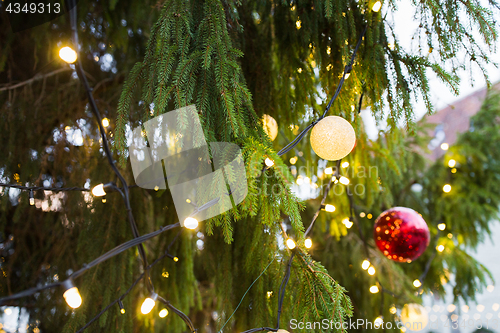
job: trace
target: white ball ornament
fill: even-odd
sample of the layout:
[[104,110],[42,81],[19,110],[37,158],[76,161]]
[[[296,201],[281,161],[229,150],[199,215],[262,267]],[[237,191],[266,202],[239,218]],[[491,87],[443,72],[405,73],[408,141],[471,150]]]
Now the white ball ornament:
[[272,116],[265,114],[264,114],[262,119],[263,123],[263,127],[266,134],[270,137],[271,141],[274,141],[277,136],[278,132],[278,125],[276,121]]
[[328,116],[319,121],[312,129],[310,138],[312,147],[315,153],[321,158],[332,161],[340,160],[349,154],[355,146],[356,137],[355,132],[351,124],[342,117],[334,116]]
[[427,310],[422,305],[414,303],[409,303],[411,304],[406,304],[403,308],[401,312],[401,320],[407,329],[411,331],[419,331],[424,329],[428,323],[429,318]]

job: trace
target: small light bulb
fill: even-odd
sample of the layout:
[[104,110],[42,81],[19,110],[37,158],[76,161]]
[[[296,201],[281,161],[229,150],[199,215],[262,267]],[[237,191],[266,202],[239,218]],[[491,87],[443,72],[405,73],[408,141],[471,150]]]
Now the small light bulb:
[[443,192],[448,193],[450,192],[452,188],[450,184],[445,184],[443,187]]
[[370,287],[369,291],[374,294],[379,292],[379,290],[378,286],[374,285]]
[[73,286],[65,291],[63,295],[64,298],[66,302],[71,308],[75,309],[81,306],[82,302],[82,299],[77,287]]
[[147,314],[151,312],[155,305],[155,300],[152,298],[149,297],[145,299],[141,307],[141,313],[143,314]]
[[352,227],[353,223],[354,222],[351,222],[349,218],[346,218],[342,220],[342,222],[348,230],[349,229]]
[[291,238],[287,239],[286,243],[287,247],[291,250],[295,248],[296,246],[295,242],[291,239],[289,239]]
[[168,314],[168,310],[165,308],[163,309],[159,312],[159,317],[162,318],[166,317]]
[[71,64],[76,62],[77,58],[77,54],[71,47],[67,47],[67,46],[60,49],[59,54],[60,58],[64,61]]
[[326,204],[324,209],[326,210],[324,211],[330,212],[334,212],[336,210],[335,206],[334,206],[330,204]]
[[380,316],[378,317],[374,320],[374,326],[375,328],[379,328],[383,323],[383,318]]
[[368,260],[365,260],[363,261],[361,266],[363,270],[367,270],[369,268],[371,264]]
[[374,267],[372,266],[368,268],[368,274],[372,276],[376,273],[374,272],[376,272]]
[[290,162],[292,165],[296,164],[297,160],[298,162],[298,157],[295,156],[295,157],[290,158]]
[[382,5],[381,1],[377,1],[373,4],[372,9],[372,11],[377,12],[379,12],[382,6]]
[[324,172],[324,173],[328,175],[333,174],[333,168],[331,167],[329,167],[325,169]]
[[413,284],[415,288],[419,288],[422,284],[421,284],[420,280],[417,279],[413,281]]
[[108,127],[110,123],[109,124],[109,120],[108,118],[104,118],[103,117],[102,122],[103,127]]
[[348,185],[350,182],[351,181],[347,178],[343,176],[341,176],[339,180],[340,183],[344,185]]
[[93,195],[98,197],[106,195],[106,193],[104,189],[104,185],[103,184],[99,184],[92,189],[92,193]]
[[310,248],[312,247],[312,240],[308,238],[308,239],[305,240],[304,245],[305,247],[309,249]]
[[198,220],[192,217],[187,217],[184,221],[183,226],[188,229],[194,229],[198,227]]
[[341,168],[347,168],[349,166],[349,162],[345,161],[346,162],[343,162],[341,166],[343,167]]
[[29,204],[32,206],[36,205],[35,204],[35,199],[33,198],[29,198]]
[[396,307],[392,306],[389,310],[390,313],[392,314],[396,314],[397,312],[397,311]]
[[174,262],[178,262],[179,260],[179,258],[178,257],[174,257],[173,260]]
[[346,73],[344,77],[346,81],[349,77],[351,75],[349,74],[351,73]]
[[442,143],[440,147],[441,147],[441,149],[445,151],[449,149],[449,144],[447,143]]
[[121,314],[125,314],[126,310],[125,312],[125,309],[121,308],[123,309],[120,310]]
[[445,223],[441,223],[437,225],[438,229],[442,231],[446,229],[446,225]]
[[266,158],[265,161],[265,165],[269,167],[272,167],[274,165],[274,161],[269,158]]
[[454,168],[456,164],[456,161],[454,159],[450,159],[448,162],[448,166],[451,168]]
[[443,252],[445,248],[444,245],[438,245],[436,248],[438,252]]

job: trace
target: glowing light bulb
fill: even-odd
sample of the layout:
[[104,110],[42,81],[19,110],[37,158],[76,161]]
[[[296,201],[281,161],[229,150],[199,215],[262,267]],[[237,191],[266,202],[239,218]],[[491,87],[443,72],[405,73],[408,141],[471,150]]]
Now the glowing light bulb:
[[274,161],[268,158],[266,158],[265,161],[265,165],[269,167],[272,167],[274,165]]
[[125,312],[125,309],[121,308],[123,309],[120,310],[121,314],[125,314],[126,310]]
[[29,204],[32,206],[36,205],[35,204],[35,199],[33,198],[29,198]]
[[98,197],[106,195],[106,193],[104,189],[104,185],[103,184],[99,184],[92,189],[92,193],[93,195]]
[[436,248],[437,251],[439,252],[443,252],[445,248],[444,245],[438,245]]
[[415,288],[419,288],[422,284],[421,284],[420,280],[417,279],[413,281],[413,284]]
[[310,248],[312,247],[312,240],[308,238],[308,239],[305,240],[304,245],[305,247],[309,249]]
[[363,261],[361,266],[363,270],[367,270],[369,268],[371,264],[368,260],[365,260]]
[[373,4],[372,9],[372,11],[377,12],[379,12],[382,6],[382,5],[381,1],[377,1]]
[[71,308],[75,309],[81,306],[82,302],[82,299],[77,287],[73,286],[65,291],[63,295],[64,298],[66,302]]
[[290,164],[294,165],[294,163],[295,165],[298,159],[296,156],[291,158],[290,159]]
[[272,142],[273,141],[274,141],[277,136],[278,132],[278,125],[276,121],[272,116],[265,114],[264,114],[262,119],[264,132],[268,135]]
[[346,161],[341,164],[342,168],[347,168],[349,166],[349,162]]
[[342,222],[348,230],[349,229],[352,227],[353,223],[354,222],[351,222],[349,218],[346,218],[342,220]]
[[368,268],[368,274],[372,276],[376,273],[374,272],[376,272],[374,267],[372,266]]
[[178,262],[179,260],[179,258],[178,257],[174,257],[173,260],[174,262]]
[[449,149],[449,144],[447,143],[442,143],[440,147],[441,149],[445,151]]
[[168,310],[165,308],[163,309],[159,312],[159,317],[162,318],[166,317],[168,314]]
[[296,26],[297,30],[300,30],[301,26],[301,22],[302,24],[301,20],[297,20],[296,22]]
[[443,192],[448,193],[450,192],[452,188],[450,184],[445,184],[443,187]]
[[454,168],[456,164],[456,161],[454,159],[450,159],[448,162],[448,166],[451,168]]
[[183,226],[188,229],[195,229],[198,225],[199,224],[198,220],[192,217],[187,217],[184,221]]
[[374,285],[370,287],[369,291],[373,294],[375,294],[379,292],[379,290],[378,286]]
[[333,174],[333,171],[332,167],[329,167],[325,169],[324,172],[325,174],[329,175]]
[[60,58],[64,61],[71,64],[76,62],[77,58],[77,53],[70,47],[67,46],[60,49],[59,54]]
[[330,212],[334,212],[336,210],[335,206],[334,206],[330,204],[326,204],[324,209],[326,210],[324,211]]
[[344,77],[346,81],[349,77],[351,75],[349,74],[351,73],[346,73]]
[[109,120],[108,118],[104,118],[103,117],[102,122],[103,127],[108,127],[110,123],[109,124]]
[[397,312],[397,311],[396,307],[392,306],[389,310],[390,313],[392,314],[396,314]]
[[347,178],[343,176],[341,176],[339,180],[340,183],[344,185],[348,185],[350,182],[351,181]]
[[287,247],[291,250],[295,248],[296,246],[295,242],[291,239],[289,239],[291,238],[287,239],[286,243]]
[[441,223],[437,225],[438,229],[442,231],[446,229],[446,225],[445,223]]
[[374,326],[375,328],[379,328],[383,323],[383,318],[380,316],[378,317],[374,320]]
[[[145,299],[141,307],[141,313],[143,314],[147,314],[151,312],[155,305],[155,299],[149,297]],[[156,298],[155,296],[154,298]]]

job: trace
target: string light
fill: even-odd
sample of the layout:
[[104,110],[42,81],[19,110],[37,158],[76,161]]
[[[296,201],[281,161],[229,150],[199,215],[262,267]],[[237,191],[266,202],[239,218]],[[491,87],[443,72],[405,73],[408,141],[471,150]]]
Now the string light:
[[158,294],[154,293],[152,293],[151,297],[146,298],[143,303],[141,307],[141,313],[143,314],[147,314],[151,312],[155,305],[155,303],[158,297]]
[[418,288],[422,285],[419,279],[417,279],[413,281],[413,286],[416,288]]
[[372,9],[372,11],[377,12],[379,12],[382,6],[382,5],[381,1],[377,1],[373,4]]
[[291,158],[290,157],[290,162],[292,165],[296,164],[297,160],[298,162],[298,157],[296,156]]
[[66,46],[66,47],[61,48],[59,52],[59,55],[62,60],[70,64],[72,64],[76,62],[77,58],[77,53],[70,47]]
[[438,229],[442,231],[446,229],[446,225],[445,223],[441,223],[437,225]]
[[161,318],[165,318],[168,314],[168,310],[165,308],[163,308],[159,313],[159,317]]
[[108,118],[104,118],[103,117],[102,122],[103,127],[108,127],[110,123],[109,124],[109,120]]
[[341,176],[339,180],[340,183],[344,185],[348,185],[350,182],[350,181],[347,177]]
[[366,260],[363,261],[361,266],[363,270],[367,270],[370,266],[371,265],[370,261]]
[[312,246],[312,240],[309,238],[305,240],[304,245],[306,248],[310,249]]
[[33,206],[35,205],[35,201],[34,197],[33,190],[30,190],[29,197],[29,203],[32,207]]
[[326,204],[324,208],[326,210],[324,211],[330,212],[334,212],[336,210],[335,206],[334,206],[330,204]]
[[375,273],[376,272],[374,267],[372,266],[371,265],[368,269],[368,271],[367,271],[369,275],[373,276]]
[[72,280],[68,279],[63,282],[62,285],[65,290],[63,296],[66,302],[71,308],[75,309],[81,306],[82,302],[82,299],[78,289],[74,284]]
[[454,168],[456,164],[456,160],[452,159],[451,158],[448,162],[448,166],[451,168]]
[[266,158],[265,161],[265,165],[268,167],[272,167],[274,165],[274,161],[269,158]]
[[444,245],[438,245],[436,248],[437,251],[439,252],[443,252],[445,248]]
[[353,223],[354,222],[351,222],[349,218],[346,218],[342,220],[342,222],[348,230],[349,229],[352,227]]
[[450,184],[445,184],[443,187],[443,192],[448,193],[450,192],[452,188]]
[[121,314],[125,314],[125,312],[126,312],[122,302],[121,300],[118,300],[118,304],[120,308],[120,312]]
[[331,167],[329,167],[325,169],[324,172],[326,175],[330,175],[333,174],[333,168]]
[[393,307],[390,307],[389,312],[392,314],[396,314],[397,312],[397,308],[395,306],[391,306]]
[[188,229],[193,229],[197,228],[199,223],[198,220],[192,217],[187,217],[184,221],[182,225],[184,227]]
[[346,161],[341,164],[342,168],[346,168],[349,167],[349,163],[350,162]]
[[369,291],[373,294],[375,294],[379,292],[379,290],[378,286],[374,285],[370,287]]
[[105,196],[108,193],[105,191],[109,191],[108,192],[115,187],[115,185],[114,183],[110,183],[104,184],[101,183],[101,184],[95,186],[92,190],[92,194],[97,197]]
[[442,150],[447,151],[449,148],[449,144],[447,143],[442,143],[440,147]]
[[292,250],[296,247],[296,245],[294,241],[295,240],[293,240],[289,238],[288,240],[287,238],[286,244],[289,249]]
[[377,317],[374,321],[374,327],[377,328],[378,328],[383,324],[383,320],[382,316]]

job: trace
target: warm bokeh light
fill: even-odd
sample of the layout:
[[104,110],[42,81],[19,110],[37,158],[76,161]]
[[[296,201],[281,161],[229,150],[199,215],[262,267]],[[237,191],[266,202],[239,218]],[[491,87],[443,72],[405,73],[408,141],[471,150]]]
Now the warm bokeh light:
[[60,58],[64,61],[71,64],[76,62],[77,58],[77,53],[70,47],[67,46],[60,49],[59,54]]
[[99,184],[92,189],[92,193],[93,195],[98,197],[106,195],[106,193],[104,189],[104,185],[103,184]]
[[371,265],[368,269],[368,274],[372,276],[374,275],[376,271],[374,267],[372,266]]
[[168,314],[168,310],[165,308],[163,309],[159,312],[159,317],[162,318],[166,317]]
[[72,287],[64,292],[63,296],[66,302],[71,308],[75,309],[81,306],[82,302],[82,299],[79,292],[77,287]]
[[353,223],[349,218],[346,218],[342,220],[342,222],[348,230],[349,229],[352,227]]
[[349,166],[349,162],[346,161],[341,164],[342,168],[347,168]]
[[446,225],[445,223],[441,223],[437,225],[438,229],[442,231],[446,229]]
[[110,123],[108,118],[104,118],[103,117],[102,122],[103,127],[108,127]]
[[195,229],[198,225],[199,224],[198,220],[192,217],[188,217],[184,220],[184,224],[183,226],[188,229]]
[[369,291],[374,294],[379,292],[379,290],[378,286],[374,285],[370,287]]
[[369,268],[371,264],[368,260],[365,260],[363,261],[361,266],[363,270],[367,270]]
[[413,281],[413,284],[415,288],[419,288],[422,284],[421,284],[420,280],[417,279]]
[[296,245],[294,241],[295,240],[289,239],[287,239],[286,243],[287,247],[291,250],[295,248],[296,246]]
[[445,184],[443,187],[443,192],[448,193],[450,192],[452,188],[450,184]]
[[438,245],[436,248],[437,251],[439,252],[443,252],[445,248],[444,245]]
[[308,239],[305,240],[304,245],[305,247],[309,249],[310,248],[312,247],[312,240],[308,238]]
[[372,11],[377,12],[379,12],[382,6],[382,5],[381,1],[377,1],[373,4],[372,9]]
[[272,116],[265,114],[264,114],[262,119],[263,123],[263,128],[265,132],[269,137],[273,142],[277,136],[278,132],[278,125],[276,121]]
[[335,206],[334,206],[330,204],[326,204],[324,209],[326,210],[324,211],[330,212],[334,212],[336,210]]
[[340,183],[344,185],[348,185],[350,182],[350,181],[347,177],[341,176],[339,180]]
[[265,165],[268,167],[272,167],[274,165],[274,161],[269,158],[266,158],[265,161]]
[[290,164],[294,165],[298,161],[298,157],[296,156],[291,158],[290,159]]
[[445,151],[449,149],[449,144],[447,143],[442,143],[440,147],[441,147],[441,149]]
[[448,166],[451,168],[454,168],[456,165],[456,160],[452,159],[451,158],[448,162]]
[[325,169],[324,172],[326,175],[330,175],[333,174],[333,168],[331,167],[329,167]]

